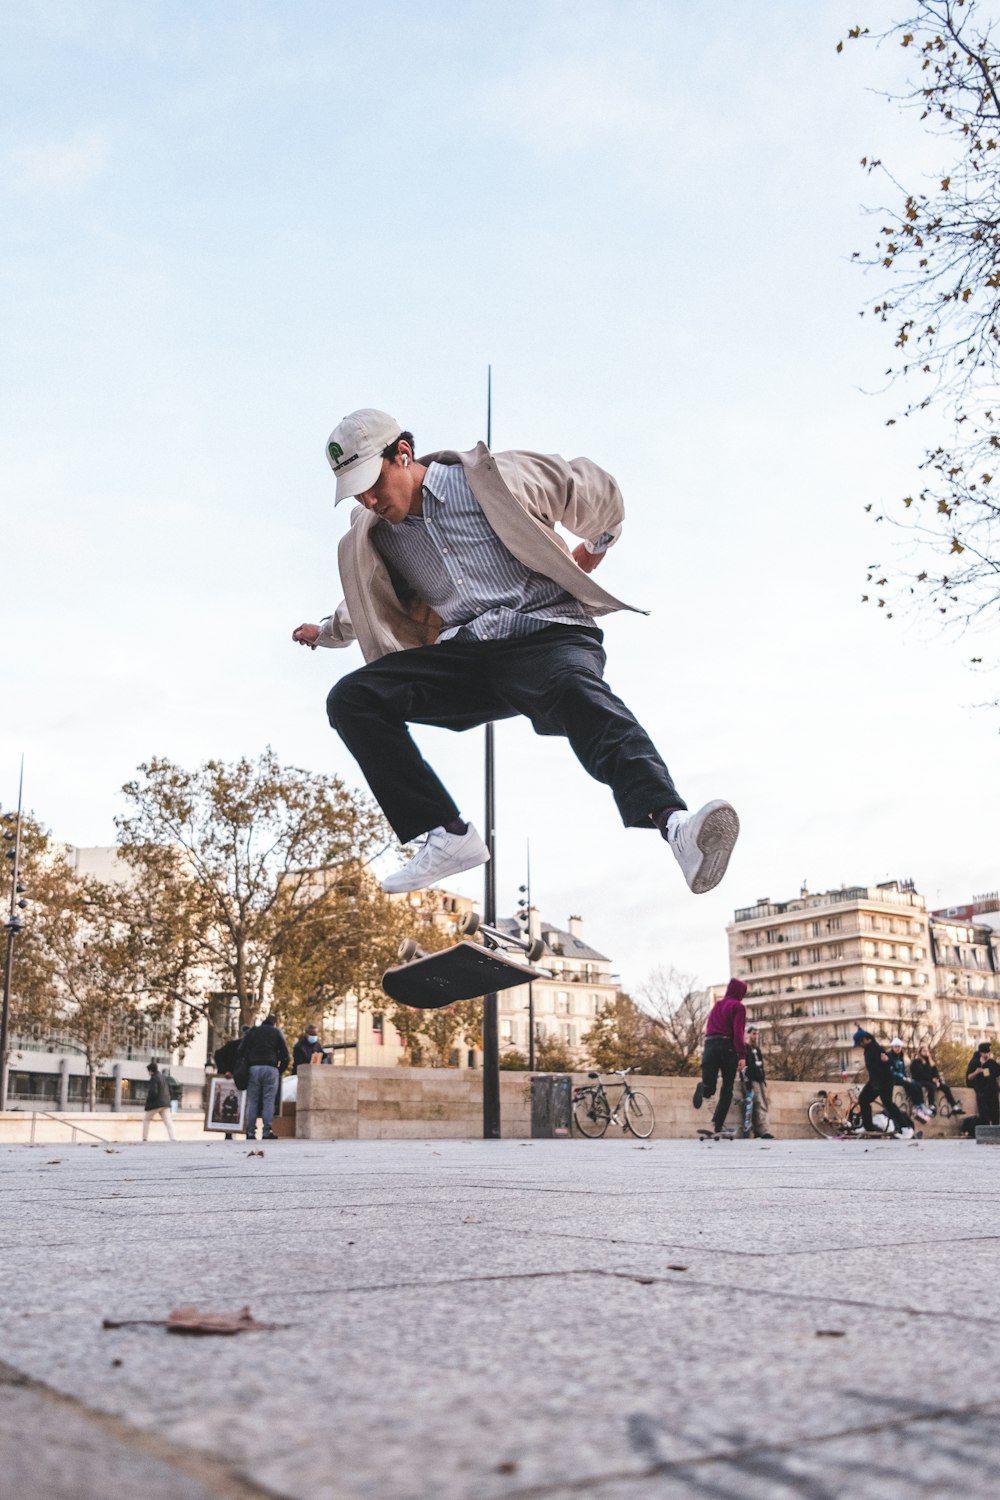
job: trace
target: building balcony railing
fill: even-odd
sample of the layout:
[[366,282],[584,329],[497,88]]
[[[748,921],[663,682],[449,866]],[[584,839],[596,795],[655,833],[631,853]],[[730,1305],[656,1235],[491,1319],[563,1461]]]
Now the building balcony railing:
[[776,902],[759,903],[748,908],[738,909],[734,912],[734,922],[738,923],[829,906],[850,905],[862,902],[866,903],[908,907],[925,911],[924,898],[915,892],[895,890],[887,888],[851,887],[840,890],[797,899],[782,903]]

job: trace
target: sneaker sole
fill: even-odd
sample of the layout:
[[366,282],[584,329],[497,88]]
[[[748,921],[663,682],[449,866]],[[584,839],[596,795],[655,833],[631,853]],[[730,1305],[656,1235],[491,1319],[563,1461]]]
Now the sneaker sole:
[[488,862],[490,857],[488,852],[483,856],[478,855],[467,860],[452,863],[445,869],[440,869],[429,879],[421,879],[400,884],[393,884],[393,877],[389,877],[380,884],[383,892],[391,894],[405,893],[433,888],[439,881],[481,866]]
[[702,861],[689,887],[696,894],[705,893],[714,888],[723,878],[740,831],[738,815],[732,806],[723,802],[707,813],[696,838],[697,845],[702,854]]

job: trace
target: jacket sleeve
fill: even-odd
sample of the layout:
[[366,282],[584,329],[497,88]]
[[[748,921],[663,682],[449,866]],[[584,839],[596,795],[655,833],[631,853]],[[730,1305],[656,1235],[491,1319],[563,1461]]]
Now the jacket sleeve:
[[320,623],[320,633],[317,639],[317,645],[334,648],[349,646],[356,640],[356,634],[348,613],[346,602],[342,600],[332,615],[323,618]]
[[278,1037],[279,1044],[278,1055],[278,1066],[279,1072],[284,1072],[288,1066],[290,1061],[289,1052],[283,1033],[279,1032]]
[[508,452],[496,456],[497,466],[505,482],[516,494],[530,514],[550,528],[561,525],[573,535],[594,545],[593,550],[604,551],[620,537],[624,516],[624,505],[621,493],[614,478],[589,459],[579,458],[567,461],[556,455]]
[[745,1033],[746,1011],[742,1003],[737,1002],[733,1009],[733,1043],[738,1059],[746,1059]]

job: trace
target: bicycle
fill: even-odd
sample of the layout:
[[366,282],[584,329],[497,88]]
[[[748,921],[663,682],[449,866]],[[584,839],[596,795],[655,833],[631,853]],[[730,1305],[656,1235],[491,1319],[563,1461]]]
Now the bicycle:
[[598,1072],[589,1072],[587,1077],[597,1082],[588,1085],[578,1086],[573,1093],[575,1125],[582,1135],[594,1139],[602,1137],[612,1121],[643,1140],[651,1134],[655,1124],[653,1107],[647,1096],[631,1087],[626,1078],[635,1068],[614,1070],[621,1081],[608,1086],[621,1088],[622,1092],[613,1108]]
[[861,1124],[861,1113],[858,1101],[861,1091],[859,1086],[853,1085],[846,1089],[846,1096],[839,1092],[831,1092],[824,1089],[819,1090],[815,1099],[808,1104],[807,1113],[809,1122],[816,1134],[823,1138],[831,1138],[856,1130]]

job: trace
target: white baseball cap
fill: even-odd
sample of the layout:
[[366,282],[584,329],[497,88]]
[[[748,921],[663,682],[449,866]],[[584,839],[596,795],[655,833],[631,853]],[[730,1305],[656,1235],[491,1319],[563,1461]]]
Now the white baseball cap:
[[386,413],[377,409],[363,408],[346,415],[329,435],[326,447],[327,457],[337,481],[335,504],[364,492],[372,487],[380,475],[383,450],[399,437],[403,429],[397,421]]

